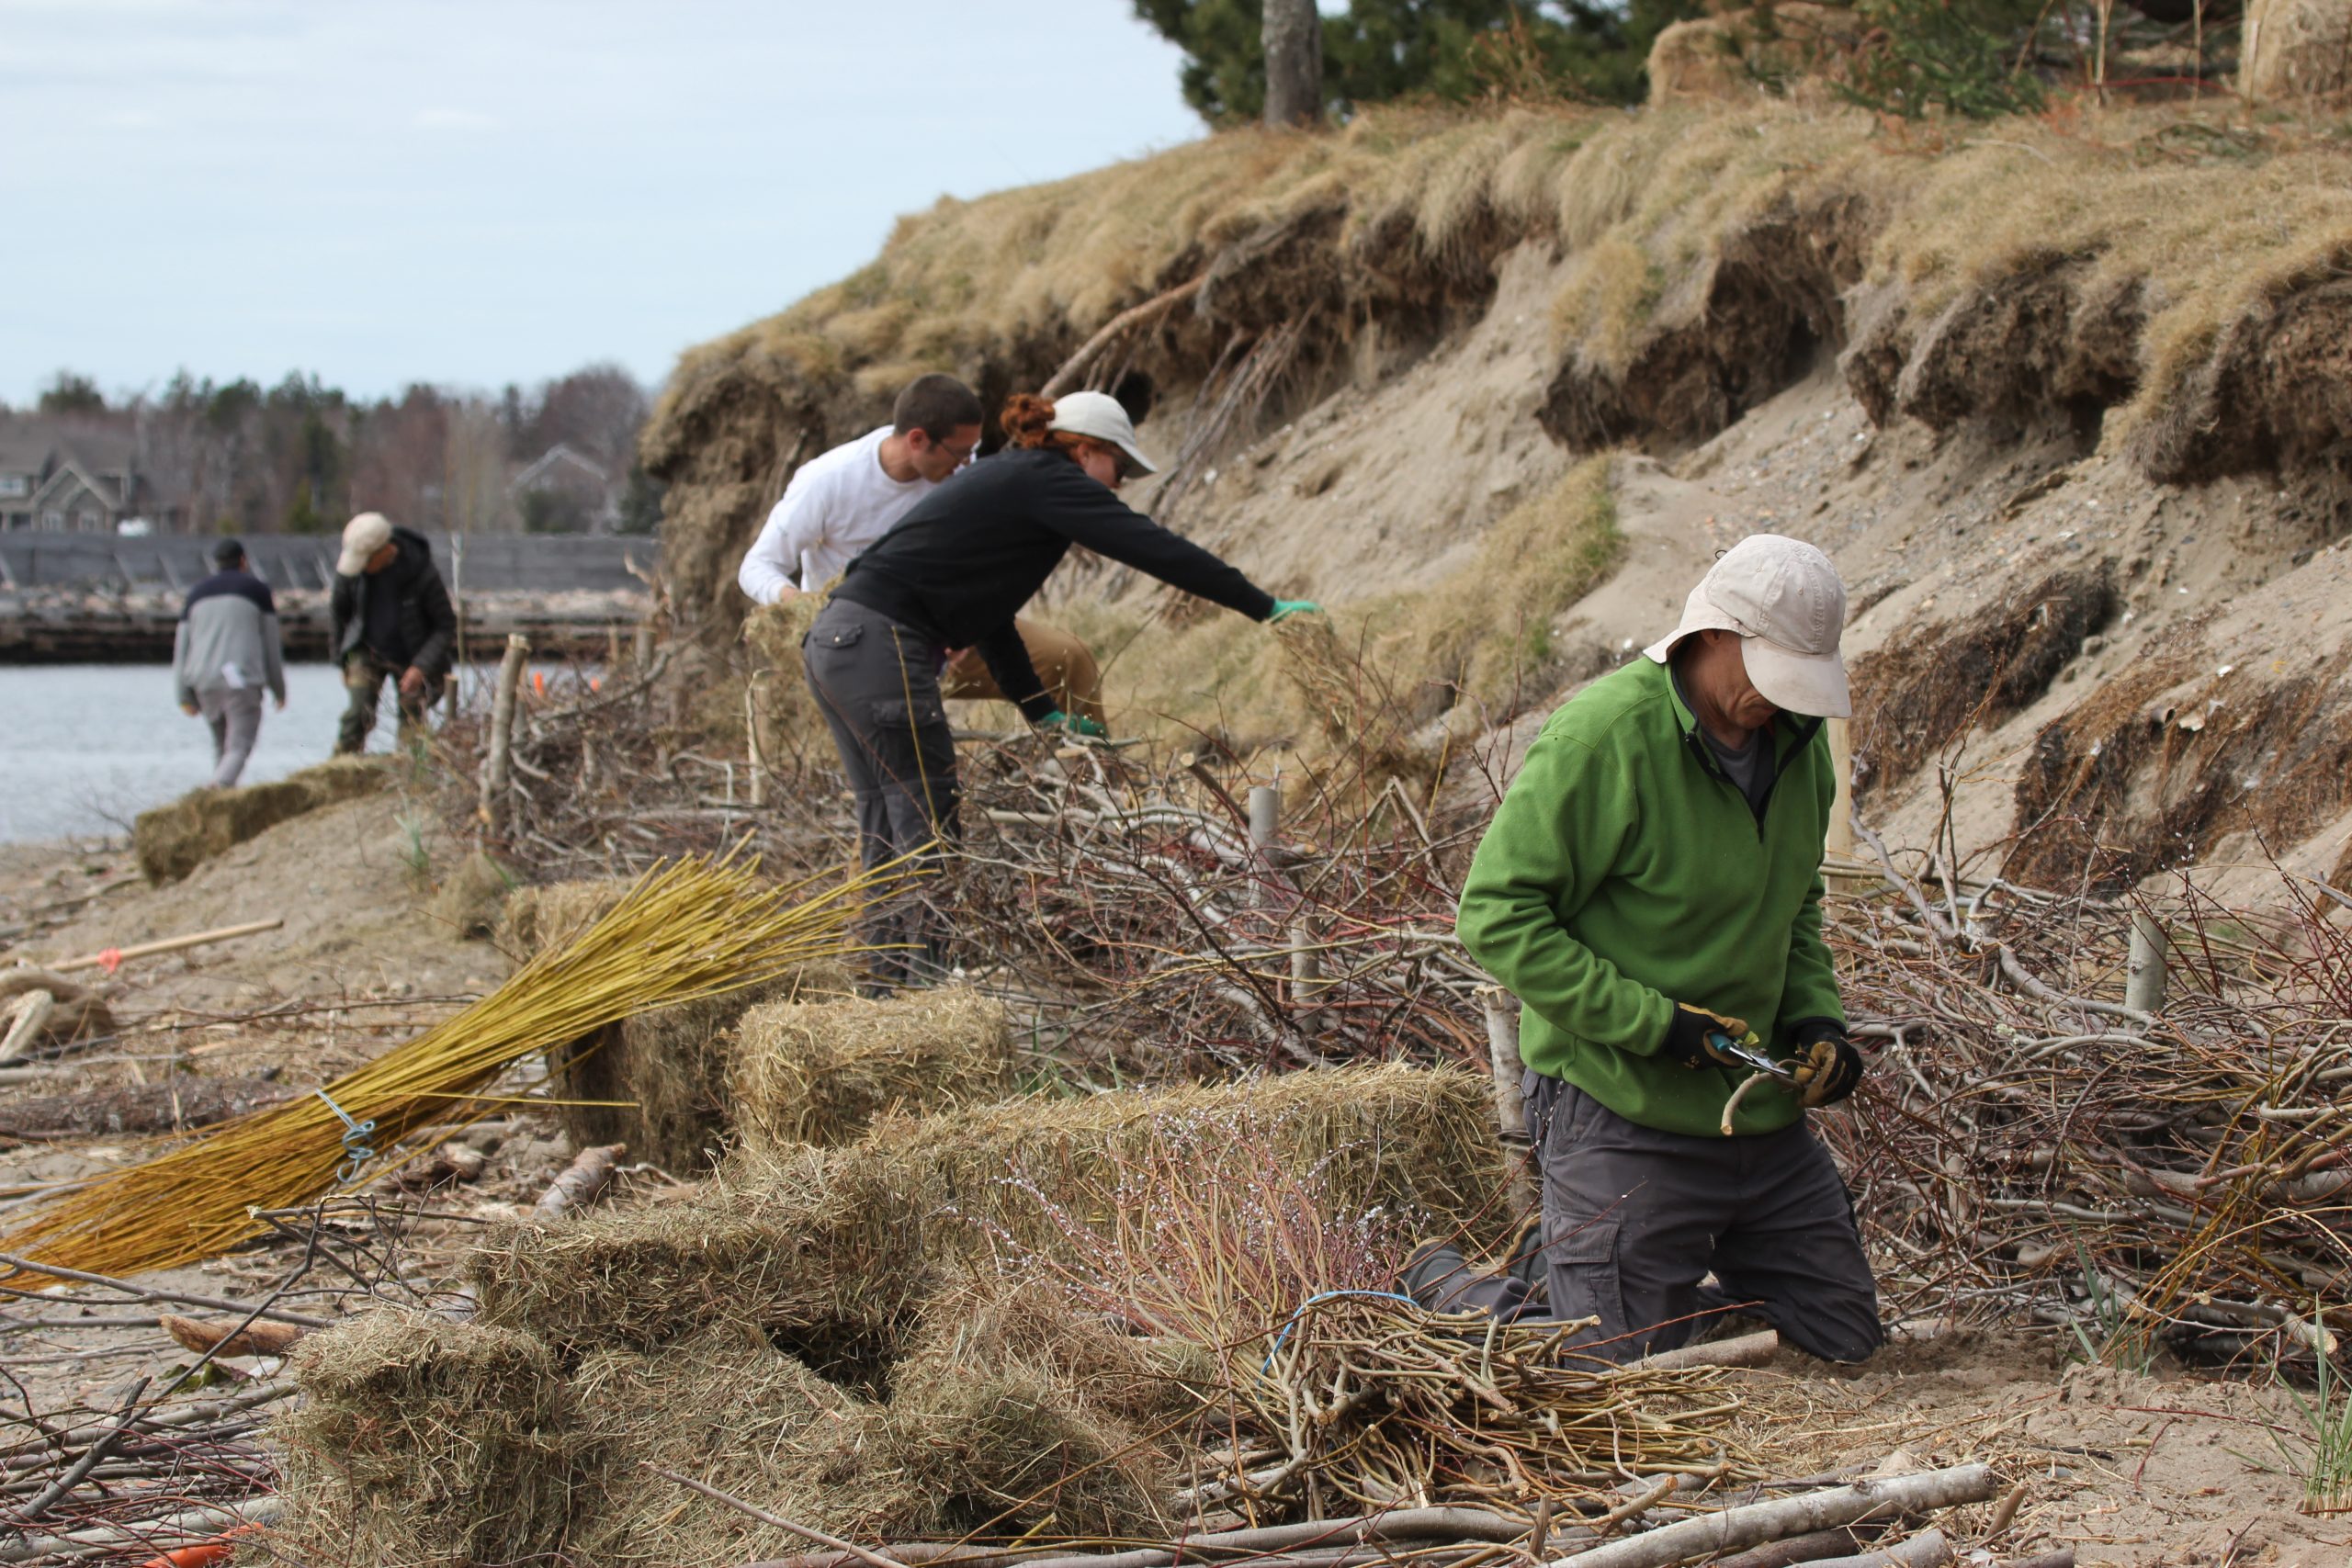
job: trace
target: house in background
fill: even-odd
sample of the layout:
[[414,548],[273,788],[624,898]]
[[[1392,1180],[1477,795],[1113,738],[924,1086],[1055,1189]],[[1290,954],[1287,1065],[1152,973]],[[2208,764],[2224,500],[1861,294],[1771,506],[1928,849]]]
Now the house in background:
[[130,434],[33,418],[0,417],[0,529],[112,535],[124,522],[143,518],[155,532],[179,532],[185,522],[186,505],[163,493],[141,473],[135,460],[136,443]]
[[519,472],[509,484],[509,493],[527,532],[611,534],[616,529],[619,496],[605,467],[567,444],[560,442]]

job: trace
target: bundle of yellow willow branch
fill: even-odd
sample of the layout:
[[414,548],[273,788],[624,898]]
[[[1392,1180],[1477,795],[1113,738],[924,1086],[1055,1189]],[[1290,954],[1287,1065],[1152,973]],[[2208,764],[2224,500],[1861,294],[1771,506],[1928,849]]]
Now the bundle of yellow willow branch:
[[231,1121],[188,1145],[69,1192],[0,1239],[0,1249],[62,1267],[121,1276],[215,1257],[265,1228],[250,1211],[294,1206],[371,1179],[402,1138],[424,1126],[463,1127],[497,1106],[481,1093],[514,1062],[569,1043],[637,1013],[763,983],[808,963],[856,952],[848,924],[861,901],[886,893],[911,869],[889,866],[811,892],[815,878],[791,885],[761,884],[755,861],[732,857],[673,861],[648,872],[616,907],[571,939],[534,957],[492,994],[320,1091]]

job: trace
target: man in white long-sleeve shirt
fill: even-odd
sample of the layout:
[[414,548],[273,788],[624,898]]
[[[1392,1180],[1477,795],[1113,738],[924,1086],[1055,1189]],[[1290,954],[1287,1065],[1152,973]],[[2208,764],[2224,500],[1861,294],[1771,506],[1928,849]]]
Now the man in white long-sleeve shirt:
[[982,410],[977,396],[964,383],[944,374],[927,374],[908,384],[895,401],[892,423],[824,453],[798,468],[738,570],[739,586],[758,604],[771,604],[825,588],[842,574],[852,558],[888,532],[920,499],[970,459],[981,435]]
[[[981,436],[982,405],[966,384],[944,374],[926,374],[902,389],[894,405],[893,423],[811,459],[797,469],[738,570],[739,586],[756,604],[767,605],[823,590],[842,574],[852,559],[888,533],[922,497],[970,459]],[[1065,711],[1102,721],[1100,672],[1090,650],[1071,635],[1022,617],[1015,624],[1030,651],[1033,665]],[[968,650],[961,650],[943,676],[943,694],[952,697],[1002,700],[983,663]]]

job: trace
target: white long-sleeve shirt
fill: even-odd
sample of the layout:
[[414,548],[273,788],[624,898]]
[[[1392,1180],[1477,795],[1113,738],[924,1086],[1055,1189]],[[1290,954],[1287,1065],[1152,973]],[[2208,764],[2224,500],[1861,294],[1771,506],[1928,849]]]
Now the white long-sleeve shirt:
[[811,592],[831,583],[856,555],[886,533],[935,485],[922,477],[901,483],[883,470],[878,448],[893,429],[887,424],[806,462],[797,470],[738,570],[739,587],[758,604],[775,604],[789,586]]

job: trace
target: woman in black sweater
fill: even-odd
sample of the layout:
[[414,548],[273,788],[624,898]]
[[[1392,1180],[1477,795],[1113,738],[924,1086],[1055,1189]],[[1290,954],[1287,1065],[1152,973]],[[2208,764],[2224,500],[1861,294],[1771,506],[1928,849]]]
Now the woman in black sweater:
[[[976,647],[1005,695],[1037,727],[1099,736],[1102,727],[1057,709],[1034,669],[1012,621],[1075,543],[1261,622],[1315,609],[1309,603],[1275,600],[1229,565],[1120,502],[1114,493],[1129,474],[1155,471],[1138,448],[1127,413],[1107,394],[1079,391],[1054,400],[1015,395],[1001,416],[1011,448],[968,468],[922,499],[886,536],[854,559],[803,641],[808,681],[831,731],[855,797],[864,863],[869,867],[920,852],[934,859],[958,834],[955,750],[937,682],[950,649]],[[918,894],[878,913],[865,935],[876,947],[877,985],[933,978],[944,968],[944,924]]]

